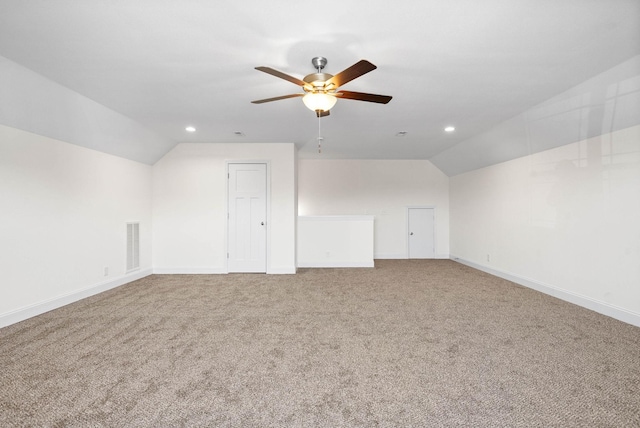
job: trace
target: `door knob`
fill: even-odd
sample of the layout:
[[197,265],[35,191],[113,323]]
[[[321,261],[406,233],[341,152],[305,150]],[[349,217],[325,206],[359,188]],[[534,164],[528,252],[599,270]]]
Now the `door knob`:
[[264,222],[261,222],[261,225],[264,226]]
[[410,235],[413,235],[415,233],[411,232],[410,231]]

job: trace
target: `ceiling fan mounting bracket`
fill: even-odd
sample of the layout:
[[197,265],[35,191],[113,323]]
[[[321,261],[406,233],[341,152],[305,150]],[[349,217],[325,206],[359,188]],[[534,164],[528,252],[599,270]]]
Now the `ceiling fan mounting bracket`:
[[327,62],[327,58],[319,56],[317,57],[312,58],[312,63],[314,67],[314,68],[318,70],[318,73],[326,66]]

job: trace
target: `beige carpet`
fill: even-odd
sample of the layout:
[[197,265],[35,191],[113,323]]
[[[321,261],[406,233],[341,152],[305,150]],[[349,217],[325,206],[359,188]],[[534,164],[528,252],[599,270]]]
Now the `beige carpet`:
[[528,427],[640,427],[640,329],[499,279],[448,260],[382,261],[373,269],[303,269],[296,275],[274,276],[244,274],[187,276],[152,276],[0,330],[0,426],[155,427],[194,426],[274,427],[411,426]]

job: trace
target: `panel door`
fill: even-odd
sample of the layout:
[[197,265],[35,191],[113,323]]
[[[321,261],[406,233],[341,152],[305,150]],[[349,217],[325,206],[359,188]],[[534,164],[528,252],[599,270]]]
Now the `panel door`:
[[266,164],[255,163],[249,164],[242,164],[230,163],[228,178],[228,268],[229,272],[266,273],[266,250],[267,174]]
[[408,208],[408,257],[411,259],[423,259],[435,257],[435,208]]

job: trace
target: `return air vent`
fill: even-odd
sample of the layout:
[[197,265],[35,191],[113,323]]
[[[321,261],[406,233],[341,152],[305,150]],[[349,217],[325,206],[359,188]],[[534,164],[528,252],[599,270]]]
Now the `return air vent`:
[[127,264],[126,271],[128,272],[137,269],[139,269],[140,265],[139,248],[139,223],[127,223]]

